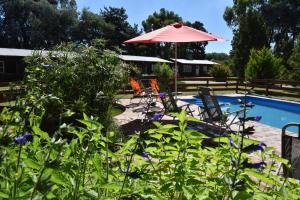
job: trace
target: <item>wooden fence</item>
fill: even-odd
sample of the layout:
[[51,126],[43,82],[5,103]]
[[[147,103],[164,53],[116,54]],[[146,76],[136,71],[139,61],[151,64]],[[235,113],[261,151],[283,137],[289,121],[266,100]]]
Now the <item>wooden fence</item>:
[[[261,79],[250,82],[245,85],[243,80],[236,77],[230,77],[222,79],[218,79],[213,77],[183,77],[178,79],[178,91],[185,92],[193,92],[197,93],[199,87],[203,86],[212,88],[216,91],[231,91],[237,93],[243,92],[245,90],[245,86],[247,90],[250,90],[256,93],[268,96],[270,95],[279,96],[283,96],[300,98],[300,81],[275,80],[271,79]],[[148,80],[146,79],[156,78],[153,76],[149,77],[145,77],[142,79]],[[172,79],[169,86],[174,87],[174,83]],[[125,93],[130,93],[130,87],[128,87]]]
[[[196,94],[200,86],[210,87],[217,91],[231,91],[237,93],[243,92],[246,86],[246,90],[251,90],[255,93],[265,95],[294,97],[300,99],[300,81],[272,80],[274,79],[262,79],[253,81],[250,83],[244,84],[244,81],[236,77],[230,77],[223,79],[218,79],[211,77],[182,77],[178,79],[178,91],[183,92],[190,92]],[[14,96],[18,94],[16,88],[12,93],[9,89],[11,84],[10,82],[0,82],[0,103],[11,100]],[[129,85],[120,92],[128,94],[133,93]],[[141,78],[146,80],[156,78],[155,76],[149,76]],[[173,80],[170,81],[170,87],[174,86]]]

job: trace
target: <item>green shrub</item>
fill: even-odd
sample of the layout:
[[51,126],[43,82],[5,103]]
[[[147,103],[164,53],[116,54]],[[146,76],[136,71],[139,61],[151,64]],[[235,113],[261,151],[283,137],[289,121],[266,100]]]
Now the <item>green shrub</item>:
[[169,65],[165,63],[162,64],[158,63],[154,65],[154,67],[153,71],[155,75],[159,77],[164,79],[168,79],[168,80],[172,78],[174,73],[173,72],[173,71]]
[[170,66],[168,64],[164,63],[162,64],[158,63],[154,65],[153,73],[154,71],[154,73],[157,77],[159,81],[160,85],[160,90],[164,91],[168,91],[170,90],[169,85],[170,79],[174,77],[174,73]]
[[300,81],[300,33],[297,38],[296,42],[291,55],[289,59],[288,60],[288,64],[290,68],[288,75],[288,78],[289,80]]
[[[253,141],[234,134],[230,138],[226,137],[216,138],[210,141],[218,144],[215,148],[204,146],[207,136],[193,130],[187,129],[187,118],[184,112],[175,115],[179,120],[178,124],[163,125],[156,122],[156,129],[150,129],[145,133],[135,134],[126,142],[115,144],[111,142],[112,133],[104,132],[102,126],[97,118],[92,118],[85,115],[77,121],[83,126],[79,127],[68,124],[62,124],[53,137],[39,129],[39,121],[40,117],[32,114],[29,117],[30,124],[25,127],[24,119],[21,112],[4,109],[0,116],[0,122],[4,125],[0,132],[0,199],[7,199],[146,199],[264,199],[299,199],[300,187],[296,181],[275,175],[275,162],[282,162],[286,165],[287,161],[274,154],[272,149],[267,148],[254,152],[249,156],[250,147],[258,147]],[[62,132],[67,132],[73,135],[72,139],[67,141],[61,138]],[[254,157],[266,161],[253,165],[249,157]],[[30,130],[31,135],[25,133],[25,129]],[[68,116],[72,113],[63,113]]]
[[250,52],[250,56],[249,61],[246,66],[245,73],[245,75],[246,79],[250,80],[261,79],[271,79],[280,78],[280,73],[283,68],[282,62],[280,58],[278,58],[274,55],[273,54],[270,49],[266,48],[262,48],[261,50],[252,49]]
[[216,65],[211,68],[208,73],[209,73],[210,76],[217,78],[225,78],[231,75],[231,71],[229,67],[225,65],[221,65],[223,64],[219,65]]
[[43,126],[48,132],[54,132],[59,124],[57,117],[67,110],[75,112],[77,117],[81,116],[83,112],[90,115],[99,116],[102,122],[107,126],[110,120],[110,113],[114,97],[128,80],[128,70],[129,66],[120,61],[115,52],[105,51],[99,47],[98,49],[92,46],[86,46],[82,45],[76,46],[72,45],[63,45],[58,47],[53,51],[46,55],[42,55],[38,52],[27,59],[26,77],[24,81],[25,89],[25,95],[27,100],[38,109],[44,113]]

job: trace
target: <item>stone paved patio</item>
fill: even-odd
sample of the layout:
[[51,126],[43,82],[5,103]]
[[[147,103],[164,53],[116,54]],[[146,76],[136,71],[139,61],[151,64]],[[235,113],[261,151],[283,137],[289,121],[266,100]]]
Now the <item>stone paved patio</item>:
[[[263,142],[268,146],[270,147],[270,146],[275,148],[275,152],[279,155],[281,155],[281,129],[275,128],[258,122],[254,122],[250,121],[252,122],[247,122],[247,126],[252,126],[253,124],[255,128],[255,132],[254,134],[250,136],[250,138],[258,141]],[[115,117],[114,118],[118,125],[124,125],[129,123],[135,120],[144,118],[144,116],[141,112],[137,112],[144,106],[137,106],[137,104],[139,100],[134,98],[131,102],[130,99],[121,99],[117,102],[126,107],[126,110],[121,114]],[[192,109],[195,110],[195,114],[197,115],[198,109],[197,105],[191,105]],[[173,118],[164,115],[163,120],[170,120]],[[178,104],[186,104],[186,103],[180,100],[179,99]],[[162,108],[162,105],[159,103],[157,103],[157,106]],[[185,97],[180,97],[180,99],[189,98],[191,98],[187,96]]]

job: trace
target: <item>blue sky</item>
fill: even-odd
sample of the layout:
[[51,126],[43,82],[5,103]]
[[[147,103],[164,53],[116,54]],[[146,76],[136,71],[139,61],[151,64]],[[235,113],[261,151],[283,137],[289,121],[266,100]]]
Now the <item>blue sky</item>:
[[208,32],[224,37],[226,41],[220,42],[210,42],[206,47],[206,52],[221,52],[228,53],[231,49],[232,32],[226,24],[223,18],[223,14],[226,7],[233,5],[232,0],[77,0],[77,5],[79,10],[85,7],[89,8],[92,11],[98,13],[103,6],[123,7],[127,10],[128,20],[130,24],[138,24],[139,28],[142,28],[141,23],[144,20],[151,14],[155,11],[159,11],[160,8],[164,8],[168,10],[173,11],[183,18],[183,20],[191,21],[192,22],[197,20],[205,24],[204,26]]

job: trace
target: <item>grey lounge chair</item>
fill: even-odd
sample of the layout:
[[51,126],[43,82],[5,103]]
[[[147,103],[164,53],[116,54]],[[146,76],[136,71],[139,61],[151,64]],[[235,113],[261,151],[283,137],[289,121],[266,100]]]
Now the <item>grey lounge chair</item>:
[[[283,169],[284,175],[293,178],[300,180],[300,123],[289,123],[282,128],[282,157],[288,160],[291,165],[292,169],[288,170],[286,166],[283,165]],[[298,127],[298,137],[296,134],[290,135],[286,134],[286,129],[289,127],[293,127],[291,126]]]
[[233,130],[229,127],[233,124],[237,124],[240,123],[239,117],[240,118],[244,118],[240,116],[243,115],[244,110],[242,109],[237,111],[226,113],[226,114],[222,112],[221,107],[215,95],[214,94],[212,89],[207,87],[200,87],[199,90],[199,96],[202,101],[203,105],[199,107],[200,119],[202,120],[208,123],[209,123],[220,126],[225,126],[226,129],[231,131]]
[[182,111],[183,110],[185,110],[187,114],[193,116],[193,114],[194,110],[191,109],[190,104],[177,105],[177,104],[172,94],[173,93],[160,93],[159,95],[164,108],[164,112],[165,114],[172,113],[178,113]]

